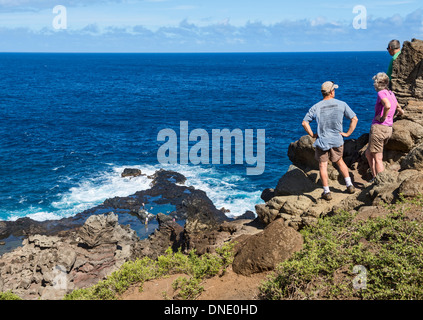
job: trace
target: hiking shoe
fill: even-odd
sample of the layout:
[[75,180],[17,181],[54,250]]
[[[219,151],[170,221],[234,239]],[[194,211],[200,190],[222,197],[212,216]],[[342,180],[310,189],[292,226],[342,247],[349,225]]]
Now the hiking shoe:
[[347,189],[347,193],[352,194],[356,193],[355,192],[355,188],[352,184],[351,186],[348,186]]
[[330,192],[326,193],[322,193],[322,197],[321,195],[322,199],[323,199],[327,201],[333,200],[332,199],[332,197]]

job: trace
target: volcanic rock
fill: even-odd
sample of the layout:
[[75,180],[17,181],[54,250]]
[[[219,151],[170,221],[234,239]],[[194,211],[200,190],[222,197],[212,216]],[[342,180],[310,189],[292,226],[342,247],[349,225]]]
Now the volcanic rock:
[[121,177],[136,177],[142,175],[143,175],[140,169],[132,168],[125,168],[123,172],[121,173]]
[[0,258],[0,291],[10,291],[27,300],[45,299],[49,300],[62,299],[65,294],[69,293],[74,289],[89,287],[95,284],[119,268],[124,262],[134,258],[133,251],[138,240],[134,231],[119,224],[116,215],[111,213],[106,215],[91,216],[79,230],[68,231],[60,236],[32,235],[23,241],[23,246],[4,254]]
[[291,165],[288,170],[279,180],[277,185],[275,189],[275,196],[294,195],[299,195],[310,191],[316,188],[316,186],[307,176],[301,169],[293,165]]
[[408,41],[404,41],[401,53],[393,63],[392,82],[392,89],[395,93],[400,104],[404,106],[410,101],[423,100],[423,41],[421,40],[414,39],[410,42]]
[[235,255],[232,267],[234,272],[245,275],[272,270],[280,263],[292,256],[293,253],[302,249],[303,245],[303,239],[300,233],[290,227],[286,226],[282,219],[277,219],[270,224],[261,232],[248,237],[238,245],[238,250]]

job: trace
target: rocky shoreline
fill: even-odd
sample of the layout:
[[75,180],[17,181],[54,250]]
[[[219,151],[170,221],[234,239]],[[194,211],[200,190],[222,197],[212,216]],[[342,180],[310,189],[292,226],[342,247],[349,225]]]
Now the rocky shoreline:
[[[126,261],[144,257],[155,259],[171,247],[175,250],[181,249],[185,252],[195,248],[199,254],[212,251],[227,241],[242,234],[254,234],[260,230],[262,224],[252,221],[255,217],[254,212],[248,212],[234,220],[225,216],[225,208],[218,210],[204,192],[193,187],[184,185],[186,179],[182,174],[172,171],[158,170],[151,176],[152,182],[150,188],[125,197],[107,198],[102,204],[71,217],[59,220],[35,221],[29,218],[22,218],[15,221],[0,221],[0,239],[8,245],[8,239],[15,239],[15,247],[9,245],[9,249],[0,258],[0,292],[11,291],[26,300],[41,299],[53,300],[61,298],[75,289],[92,286],[119,268]],[[141,170],[128,168],[122,173],[122,177],[142,175]],[[164,210],[156,215],[148,214],[144,208],[153,205]],[[141,238],[147,228],[151,228],[148,237]]]
[[[262,190],[263,203],[255,205],[255,213],[247,212],[236,220],[226,217],[224,208],[218,210],[203,191],[184,185],[186,178],[178,172],[159,170],[153,175],[151,188],[126,197],[109,198],[102,204],[71,217],[59,220],[38,222],[27,218],[22,218],[15,221],[0,221],[0,239],[7,246],[9,242],[23,240],[21,245],[0,256],[0,291],[11,291],[24,299],[60,299],[72,290],[91,286],[109,275],[126,261],[144,257],[157,258],[169,247],[186,252],[195,249],[200,254],[213,251],[224,243],[235,239],[238,243],[232,268],[234,272],[245,276],[272,270],[281,262],[303,248],[303,239],[299,231],[306,226],[314,226],[317,221],[340,210],[366,212],[377,211],[378,206],[395,202],[400,196],[413,197],[423,194],[423,71],[421,67],[423,56],[423,41],[414,39],[410,42],[405,42],[400,57],[395,61],[393,69],[393,89],[406,113],[394,122],[393,135],[384,151],[385,171],[378,175],[373,183],[368,183],[369,169],[364,153],[368,142],[368,134],[345,141],[344,157],[357,190],[355,194],[346,194],[343,180],[334,166],[329,166],[330,184],[333,188],[333,200],[329,202],[320,199],[321,187],[312,138],[304,136],[289,145],[288,156],[292,164],[275,187]],[[147,224],[154,226],[146,239],[140,240],[139,236],[147,227],[145,219],[151,217],[144,211],[144,205],[162,206],[164,214],[158,214]],[[129,168],[123,172],[122,176],[135,176],[143,173],[138,170]]]

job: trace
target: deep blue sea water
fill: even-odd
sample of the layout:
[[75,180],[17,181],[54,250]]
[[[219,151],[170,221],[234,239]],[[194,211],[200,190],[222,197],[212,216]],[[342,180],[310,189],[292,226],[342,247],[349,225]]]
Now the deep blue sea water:
[[[228,215],[237,216],[248,210],[254,211],[254,205],[261,202],[260,195],[264,188],[275,186],[290,164],[287,154],[289,143],[298,139],[305,133],[300,123],[308,109],[321,99],[320,85],[328,79],[340,84],[336,98],[346,101],[358,115],[359,124],[351,138],[357,138],[369,130],[376,94],[372,85],[372,76],[380,71],[386,71],[390,57],[386,52],[346,52],[342,53],[226,53],[216,54],[74,54],[0,53],[0,220],[12,220],[26,216],[39,220],[67,217],[101,203],[107,198],[115,196],[126,196],[149,187],[151,180],[144,176],[131,179],[119,177],[125,167],[136,167],[149,174],[162,167],[178,171],[188,178],[187,184],[205,190],[218,208],[225,207],[231,211]],[[189,131],[199,128],[211,133],[213,129],[266,129],[266,160],[264,173],[256,176],[246,175],[247,164],[215,165],[161,165],[157,159],[157,151],[164,142],[157,141],[158,131],[169,127],[179,133],[180,121],[189,121]]]

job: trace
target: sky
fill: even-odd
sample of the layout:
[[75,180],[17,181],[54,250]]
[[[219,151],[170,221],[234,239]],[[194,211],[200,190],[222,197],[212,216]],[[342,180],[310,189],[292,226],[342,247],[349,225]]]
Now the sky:
[[305,52],[328,51],[383,51],[391,39],[409,41],[413,38],[423,39],[423,2],[419,0],[354,0],[350,1],[336,0],[293,0],[289,1],[273,0],[88,0],[0,0],[0,52]]

